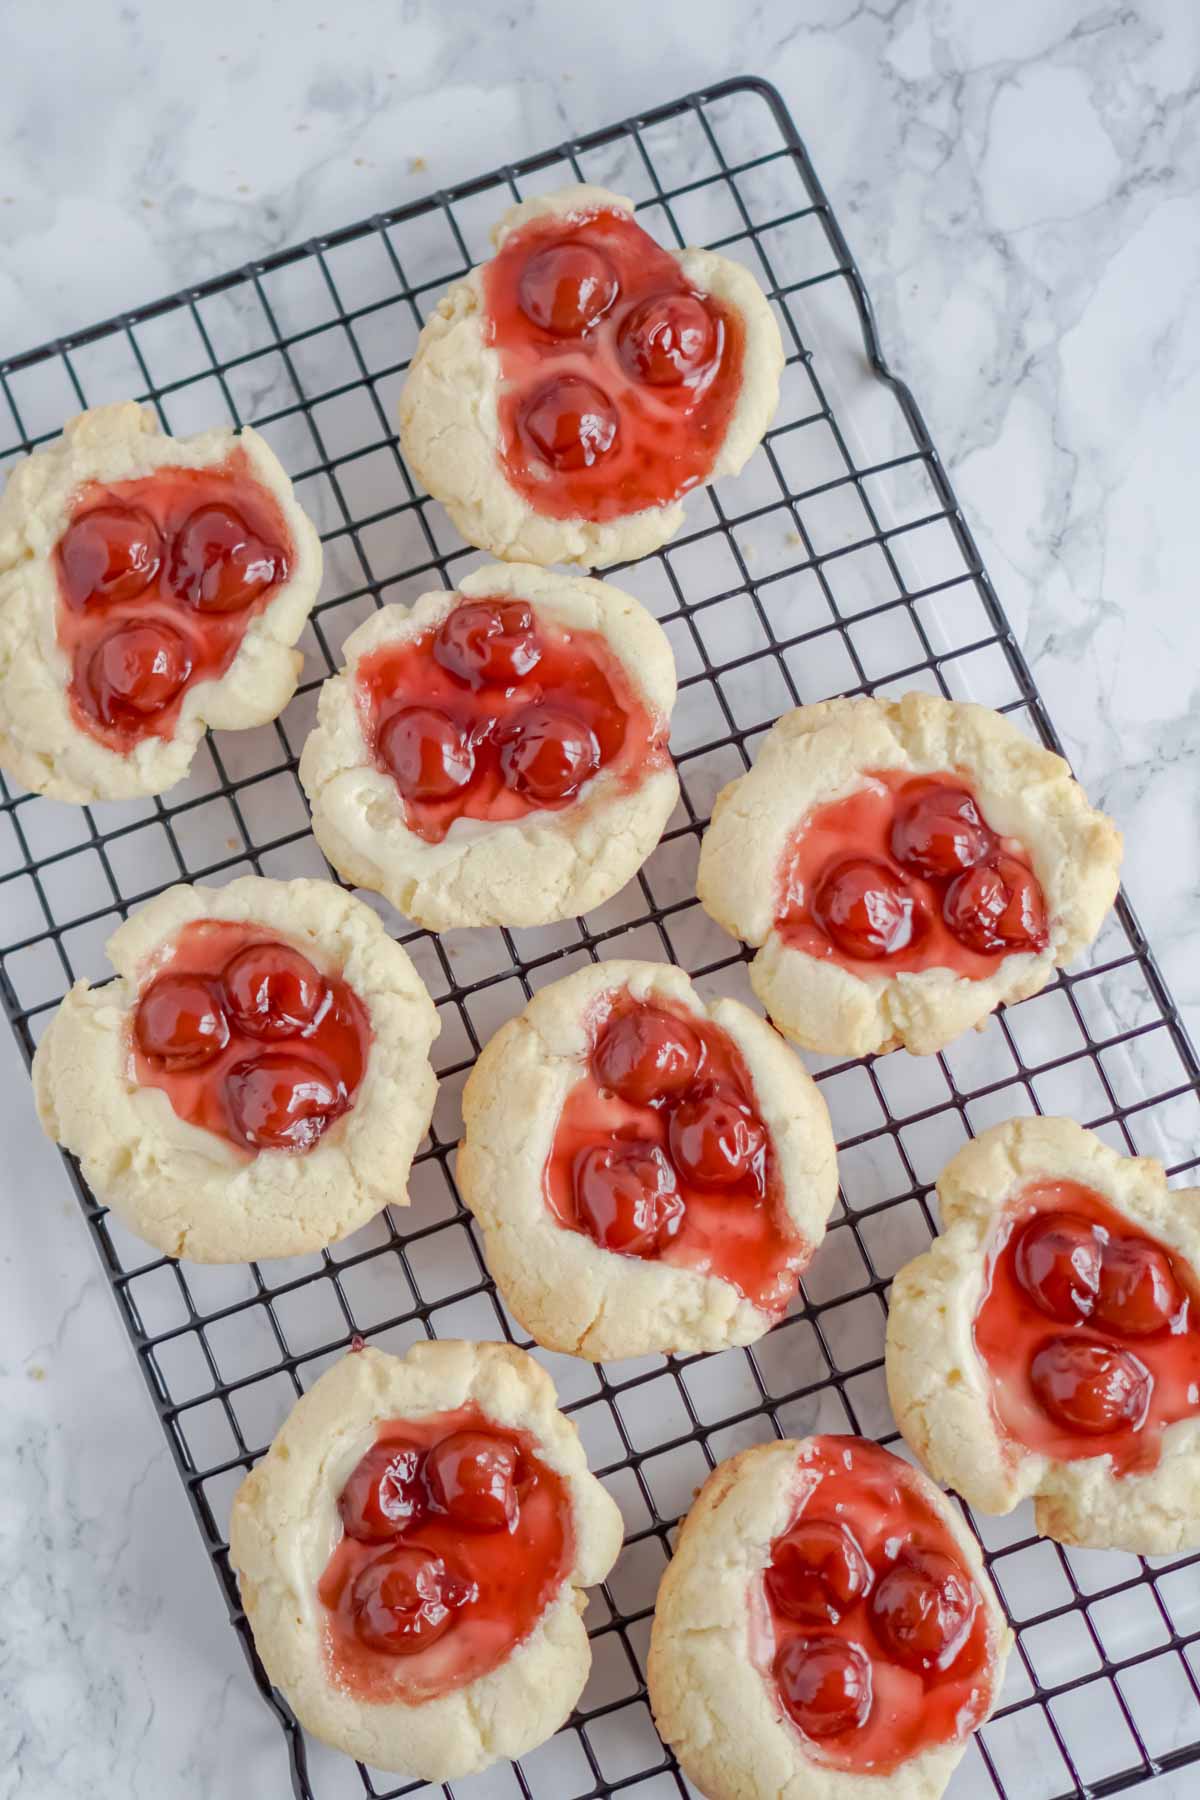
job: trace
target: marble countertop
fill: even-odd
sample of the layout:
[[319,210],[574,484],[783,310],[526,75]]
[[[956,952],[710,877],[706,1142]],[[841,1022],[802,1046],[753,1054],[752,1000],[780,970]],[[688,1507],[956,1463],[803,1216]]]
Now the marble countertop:
[[[1200,512],[1195,493],[1200,277],[1200,14],[1191,0],[1150,0],[1138,9],[1065,0],[907,0],[874,9],[856,0],[795,0],[790,6],[675,0],[574,9],[539,0],[354,0],[174,7],[8,0],[0,91],[0,345],[13,351],[734,72],[766,73],[788,100],[872,290],[889,356],[916,390],[1078,775],[1127,832],[1127,886],[1194,1032],[1200,1022],[1200,830],[1197,825]],[[10,1225],[0,1245],[0,1454],[8,1477],[0,1518],[0,1800],[79,1794],[137,1800],[187,1794],[234,1800],[288,1792],[282,1739],[248,1678],[156,1421],[56,1155],[39,1135],[17,1057],[4,1034],[0,1062],[9,1097],[0,1188]],[[1195,1774],[1142,1790],[1164,1800],[1192,1791]]]

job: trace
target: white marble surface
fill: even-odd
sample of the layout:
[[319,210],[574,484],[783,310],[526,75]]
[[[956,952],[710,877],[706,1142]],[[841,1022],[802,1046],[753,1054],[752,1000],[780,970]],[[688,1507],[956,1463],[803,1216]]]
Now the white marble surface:
[[[1200,832],[1197,828],[1200,507],[1195,496],[1200,274],[1200,14],[1192,0],[1150,0],[1136,8],[1062,0],[906,0],[887,8],[833,0],[750,6],[699,0],[561,8],[544,0],[251,4],[212,0],[196,8],[7,0],[0,88],[0,345],[11,351],[730,73],[760,71],[777,81],[807,139],[876,299],[885,347],[917,391],[1078,772],[1127,830],[1129,888],[1194,1029],[1200,1014]],[[280,1737],[248,1679],[190,1516],[56,1155],[40,1140],[14,1051],[3,1041],[0,1064],[9,1097],[0,1187],[9,1223],[0,1251],[0,1450],[7,1479],[0,1511],[0,1800],[80,1793],[133,1800],[200,1794],[223,1800],[288,1792]],[[1156,1783],[1153,1800],[1182,1800],[1195,1775]]]

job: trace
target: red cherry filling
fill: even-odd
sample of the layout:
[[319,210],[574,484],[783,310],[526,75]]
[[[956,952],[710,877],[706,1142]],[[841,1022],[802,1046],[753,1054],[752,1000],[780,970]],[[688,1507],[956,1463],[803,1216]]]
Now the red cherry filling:
[[568,708],[548,704],[534,704],[513,715],[500,735],[500,766],[506,784],[524,799],[543,805],[554,804],[573,798],[600,765],[601,751],[594,732]]
[[198,509],[185,521],[175,538],[171,552],[167,579],[174,594],[203,613],[226,613],[242,611],[280,578],[281,554],[261,540],[233,507],[216,503]]
[[949,1668],[959,1654],[971,1629],[977,1605],[976,1589],[954,1558],[932,1549],[907,1548],[877,1583],[870,1604],[872,1622],[886,1652],[905,1667],[925,1673]]
[[843,1615],[870,1591],[874,1577],[863,1550],[849,1528],[835,1521],[802,1520],[785,1537],[776,1540],[765,1577],[768,1594],[773,1605],[788,1618],[806,1623],[839,1625]]
[[838,1737],[862,1727],[871,1711],[873,1688],[871,1662],[860,1645],[835,1637],[793,1637],[784,1644],[775,1662],[775,1676],[782,1699],[791,1717],[806,1735],[817,1740]]
[[434,659],[451,674],[474,688],[489,684],[505,686],[520,681],[535,668],[541,657],[532,609],[525,602],[467,601],[453,608],[438,629],[431,648]]
[[633,377],[656,387],[676,387],[693,380],[711,365],[720,352],[721,340],[717,321],[700,296],[684,292],[649,296],[624,317],[618,335],[619,355]]
[[406,800],[433,801],[450,798],[468,785],[474,772],[475,754],[461,726],[443,711],[429,706],[410,706],[393,713],[379,729],[378,751]]
[[618,297],[619,283],[613,265],[602,252],[586,244],[569,242],[551,245],[530,257],[519,280],[518,293],[520,309],[534,325],[559,337],[578,337],[595,325],[609,311]]
[[900,790],[890,838],[891,853],[902,866],[930,879],[950,878],[976,866],[991,854],[995,846],[995,835],[981,819],[973,796],[965,789],[917,779]]
[[345,1532],[361,1542],[380,1542],[389,1540],[421,1518],[426,1506],[422,1475],[423,1455],[417,1446],[393,1441],[380,1441],[360,1460],[339,1498],[338,1507]]
[[452,1571],[443,1558],[420,1547],[401,1543],[384,1551],[362,1569],[353,1583],[352,1600],[355,1629],[363,1644],[390,1656],[413,1656],[442,1638],[455,1622],[457,1611],[475,1597],[471,1584]]
[[185,638],[171,626],[157,622],[119,624],[98,641],[84,662],[81,685],[102,723],[118,728],[130,722],[136,723],[166,707],[180,694],[192,670],[192,660]]
[[180,1070],[200,1067],[218,1057],[229,1041],[229,1025],[213,983],[203,977],[167,974],[159,976],[143,993],[134,1016],[134,1036],[141,1051],[168,1069]]
[[275,1039],[299,1034],[313,1021],[325,994],[325,984],[319,972],[305,956],[283,943],[253,944],[233,957],[225,970],[223,979],[230,1012],[242,1030],[256,1037]]
[[553,376],[531,392],[523,402],[519,416],[521,432],[538,459],[554,471],[577,472],[597,465],[612,452],[618,440],[619,422],[617,410],[604,390],[587,377],[574,375]]
[[1031,872],[1012,857],[999,855],[993,863],[977,866],[958,877],[947,891],[944,903],[945,919],[951,930],[970,948],[983,953],[999,950],[1041,951],[1048,941],[1044,900]]
[[425,1471],[432,1497],[457,1527],[470,1532],[490,1532],[514,1528],[518,1513],[517,1475],[519,1458],[515,1444],[490,1432],[466,1429],[446,1437],[429,1452]]
[[881,862],[860,857],[850,858],[832,867],[824,876],[814,896],[812,911],[816,922],[845,954],[863,960],[878,960],[904,950],[914,939],[919,921],[914,896],[902,876]]
[[1044,1411],[1070,1430],[1097,1436],[1142,1424],[1148,1410],[1153,1379],[1145,1364],[1131,1352],[1087,1339],[1062,1337],[1049,1340],[1034,1356],[1030,1370],[1031,1385]]
[[662,1150],[650,1143],[621,1142],[593,1145],[579,1152],[574,1169],[574,1198],[576,1215],[587,1232],[600,1247],[622,1254],[641,1257],[656,1256],[679,1231],[684,1216],[684,1200],[678,1191],[675,1172]]
[[1123,1336],[1144,1337],[1166,1330],[1180,1315],[1186,1301],[1167,1254],[1144,1239],[1128,1238],[1112,1241],[1104,1248],[1099,1277],[1099,1287],[1094,1310],[1094,1322]]
[[751,1107],[736,1091],[716,1086],[702,1089],[682,1100],[671,1115],[669,1134],[672,1157],[682,1174],[700,1186],[723,1188],[742,1181],[756,1159],[762,1155],[766,1145],[766,1129]]
[[1074,1324],[1092,1312],[1100,1286],[1103,1243],[1096,1229],[1088,1220],[1066,1213],[1037,1214],[1021,1231],[1015,1245],[1015,1269],[1018,1281],[1043,1313],[1063,1323]]
[[602,1032],[593,1051],[593,1065],[600,1083],[626,1100],[645,1105],[656,1097],[679,1093],[693,1082],[701,1056],[701,1044],[694,1029],[669,1015],[647,1006],[614,1016]]
[[227,1104],[234,1131],[249,1148],[306,1151],[314,1147],[331,1122],[345,1110],[345,1092],[318,1065],[304,1057],[280,1051],[266,1053],[235,1066],[226,1077]]
[[75,517],[59,543],[58,552],[62,589],[68,604],[79,610],[93,602],[128,601],[143,593],[157,577],[162,563],[162,538],[153,520],[142,508],[103,504]]

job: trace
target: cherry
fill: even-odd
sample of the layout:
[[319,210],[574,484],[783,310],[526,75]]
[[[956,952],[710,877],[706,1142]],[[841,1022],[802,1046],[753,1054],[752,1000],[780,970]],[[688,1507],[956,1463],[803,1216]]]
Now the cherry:
[[567,242],[546,247],[529,257],[518,286],[518,305],[529,321],[558,337],[578,337],[594,326],[612,308],[619,291],[618,278],[611,262],[602,252],[585,244]]
[[222,977],[230,1012],[242,1030],[257,1038],[282,1038],[298,1034],[311,1024],[325,996],[325,982],[316,968],[302,953],[281,942],[253,943],[236,953],[225,967]]
[[134,1036],[142,1052],[172,1070],[184,1070],[199,1067],[215,1059],[229,1042],[229,1026],[214,984],[198,975],[164,973],[157,978],[143,992],[134,1017]]
[[377,742],[378,753],[406,800],[433,801],[452,797],[469,784],[475,769],[475,752],[464,729],[446,713],[436,707],[417,705],[394,711],[381,726]]
[[351,1596],[355,1633],[370,1648],[391,1655],[412,1655],[438,1641],[453,1626],[458,1608],[478,1597],[476,1584],[458,1578],[439,1555],[423,1548],[402,1543],[389,1547],[362,1568],[354,1581]]
[[518,1452],[513,1444],[488,1431],[468,1429],[453,1433],[430,1450],[425,1467],[432,1498],[458,1528],[476,1532],[490,1532],[515,1528],[518,1510],[517,1482]]
[[162,538],[152,519],[140,508],[115,505],[101,505],[76,517],[66,530],[58,549],[66,599],[77,610],[94,601],[127,601],[144,592],[157,577],[162,561]]
[[731,1088],[709,1086],[682,1100],[671,1116],[669,1135],[672,1157],[683,1175],[702,1187],[725,1187],[743,1180],[766,1146],[765,1128],[748,1104]]
[[660,1148],[651,1144],[618,1140],[609,1144],[594,1145],[580,1152],[572,1166],[575,1209],[581,1224],[599,1247],[629,1256],[651,1257],[659,1253],[681,1228],[685,1203],[678,1191],[674,1169]]
[[610,1019],[595,1045],[592,1061],[599,1083],[631,1103],[644,1105],[657,1098],[677,1093],[687,1087],[695,1076],[701,1057],[701,1043],[695,1032],[685,1024],[648,1005]]
[[283,1052],[268,1052],[234,1066],[225,1080],[226,1102],[234,1131],[249,1148],[305,1152],[313,1147],[330,1124],[345,1110],[345,1093],[314,1062]]
[[980,817],[974,798],[966,789],[920,779],[905,784],[899,793],[890,836],[891,853],[901,865],[928,879],[953,877],[981,863],[995,848],[995,835]]
[[977,1608],[977,1594],[967,1574],[953,1558],[936,1550],[911,1547],[902,1551],[898,1560],[880,1578],[870,1603],[872,1622],[886,1653],[906,1668],[922,1672],[947,1669],[957,1658],[969,1633]]
[[432,656],[441,666],[473,688],[488,685],[510,686],[529,674],[541,659],[541,650],[536,640],[533,610],[524,602],[485,601],[461,603],[446,616],[433,639]]
[[421,1480],[422,1454],[415,1446],[395,1441],[376,1443],[360,1460],[339,1497],[338,1508],[346,1534],[362,1542],[381,1542],[392,1538],[419,1519],[425,1509],[424,1487]]
[[202,612],[224,614],[243,610],[287,573],[284,555],[263,542],[232,507],[216,504],[198,508],[184,523],[175,537],[169,561],[168,582],[174,593]]
[[1153,1382],[1149,1369],[1133,1353],[1104,1343],[1073,1337],[1057,1337],[1042,1345],[1031,1362],[1030,1377],[1033,1390],[1044,1411],[1070,1430],[1097,1436],[1140,1425],[1148,1409]]
[[633,376],[652,386],[679,386],[694,379],[710,366],[719,350],[718,329],[715,319],[698,295],[681,292],[650,296],[628,312],[618,331],[618,350],[622,361]]
[[149,622],[119,624],[99,639],[83,664],[80,686],[102,723],[116,726],[140,721],[167,707],[181,692],[191,673],[192,659],[185,637],[168,624]]
[[874,1579],[864,1551],[849,1529],[836,1521],[802,1521],[776,1544],[764,1581],[772,1604],[787,1617],[800,1622],[837,1625],[845,1612],[869,1592]]
[[534,703],[513,713],[500,735],[500,769],[506,785],[525,799],[545,805],[572,799],[600,765],[600,747],[593,731],[569,709],[549,703]]
[[1033,873],[1012,857],[1001,854],[988,863],[979,865],[957,877],[946,892],[942,908],[947,927],[968,947],[982,954],[998,951],[1040,951],[1046,948],[1048,937],[1044,898]]
[[1074,1324],[1092,1313],[1101,1280],[1102,1241],[1094,1226],[1084,1218],[1064,1211],[1037,1214],[1022,1228],[1015,1247],[1014,1266],[1017,1280],[1042,1313],[1063,1323]]
[[863,1726],[871,1710],[873,1694],[872,1668],[868,1657],[859,1644],[834,1637],[796,1637],[787,1640],[776,1658],[774,1673],[783,1702],[794,1721],[808,1736],[817,1739],[837,1737]]
[[577,472],[593,466],[611,452],[617,440],[619,424],[617,409],[606,392],[585,376],[565,375],[551,377],[524,399],[519,416],[520,427],[542,462],[559,472]]
[[1103,1254],[1094,1316],[1096,1321],[1125,1336],[1148,1336],[1166,1329],[1181,1311],[1186,1301],[1168,1253],[1143,1238],[1123,1238],[1110,1242]]
[[839,861],[824,873],[813,897],[812,910],[816,923],[845,955],[862,960],[879,960],[907,948],[916,935],[919,919],[916,900],[902,875],[886,864],[868,857],[855,857]]

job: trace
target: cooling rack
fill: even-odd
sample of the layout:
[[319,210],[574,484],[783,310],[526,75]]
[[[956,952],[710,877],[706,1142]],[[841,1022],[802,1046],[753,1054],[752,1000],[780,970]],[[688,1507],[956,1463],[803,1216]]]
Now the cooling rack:
[[[381,906],[439,1003],[439,1104],[412,1179],[413,1203],[318,1257],[215,1270],[154,1257],[94,1201],[71,1158],[65,1160],[254,1676],[285,1731],[298,1800],[348,1800],[436,1792],[359,1766],[306,1739],[257,1662],[227,1559],[230,1496],[297,1396],[359,1336],[395,1351],[428,1334],[523,1338],[496,1298],[452,1177],[461,1087],[479,1045],[538,988],[590,958],[637,956],[677,960],[707,993],[748,994],[744,953],[704,916],[693,896],[698,840],[719,787],[745,768],[771,722],[789,706],[840,694],[927,690],[995,705],[1048,745],[1057,740],[912,395],[884,361],[863,281],[782,99],[767,83],[743,77],[302,245],[0,364],[0,467],[47,440],[79,407],[139,395],[176,434],[227,421],[254,424],[278,451],[324,538],[327,576],[305,640],[306,681],[278,723],[205,741],[191,775],[164,800],[69,808],[5,790],[0,812],[0,978],[5,1006],[26,1059],[70,981],[108,976],[102,943],[128,911],[172,881],[329,873],[311,838],[295,761],[344,638],[376,605],[455,581],[480,561],[408,475],[394,438],[395,400],[422,321],[446,284],[487,252],[487,227],[510,200],[582,179],[633,195],[643,223],[665,243],[707,243],[749,263],[774,299],[788,355],[780,414],[744,474],[691,497],[685,530],[660,553],[614,574],[655,612],[671,637],[681,679],[673,739],[684,794],[663,842],[625,892],[589,917],[543,931],[415,932]],[[563,1800],[621,1793],[656,1800],[690,1791],[652,1728],[643,1675],[653,1599],[677,1520],[714,1462],[770,1435],[850,1430],[895,1443],[881,1366],[889,1278],[933,1234],[930,1190],[940,1166],[969,1133],[1015,1113],[1070,1112],[1122,1150],[1160,1155],[1177,1183],[1195,1168],[1200,1068],[1138,923],[1123,899],[1083,965],[936,1058],[812,1059],[839,1136],[841,1198],[792,1314],[752,1350],[600,1366],[544,1355],[597,1470],[623,1509],[623,1554],[588,1612],[595,1664],[579,1712],[532,1756],[440,1790],[448,1800]],[[1027,1507],[1004,1521],[971,1516],[1018,1636],[999,1710],[974,1741],[950,1789],[954,1800],[1051,1800],[1114,1794],[1200,1759],[1200,1562],[1065,1551],[1035,1535]]]

